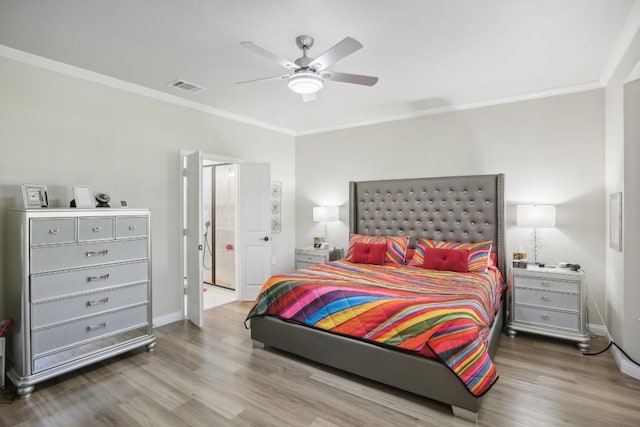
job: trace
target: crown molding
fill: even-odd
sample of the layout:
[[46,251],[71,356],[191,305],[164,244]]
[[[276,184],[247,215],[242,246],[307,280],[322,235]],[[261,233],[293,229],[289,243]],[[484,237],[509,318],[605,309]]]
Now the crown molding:
[[443,106],[397,115],[388,116],[375,119],[348,123],[341,125],[298,132],[291,129],[276,126],[222,110],[122,80],[39,56],[5,46],[0,44],[0,56],[9,59],[65,75],[96,83],[160,101],[195,110],[208,114],[295,137],[311,135],[416,118],[427,116],[525,101],[554,96],[598,89],[604,86],[599,82],[592,82],[576,85],[550,89],[537,92],[497,98],[464,104]]
[[410,119],[446,113],[480,108],[532,100],[549,97],[593,90],[603,88],[600,82],[595,81],[582,84],[549,89],[537,92],[498,98],[463,104],[442,106],[408,113],[404,114],[357,122],[332,127],[322,128],[296,133],[296,136],[304,136],[354,128]]
[[636,0],[632,6],[626,22],[608,58],[599,81],[603,87],[607,86],[633,39],[640,29],[640,0]]
[[293,130],[276,126],[202,104],[139,85],[88,70],[8,47],[0,44],[0,56],[5,58],[76,78],[114,88],[156,100],[199,111],[204,113],[280,133],[292,136],[296,135]]

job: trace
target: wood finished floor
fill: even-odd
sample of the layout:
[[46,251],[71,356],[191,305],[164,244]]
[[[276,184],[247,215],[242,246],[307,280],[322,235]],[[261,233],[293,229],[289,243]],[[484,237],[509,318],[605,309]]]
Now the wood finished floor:
[[[276,351],[253,348],[242,321],[249,308],[247,303],[232,303],[206,312],[206,328],[201,331],[183,321],[155,329],[158,342],[156,353],[135,351],[40,384],[31,398],[0,405],[0,426],[225,426],[469,426],[469,422],[452,417],[448,406],[308,362]],[[513,339],[502,335],[495,361],[501,378],[484,398],[479,416],[479,426],[639,426],[640,422],[640,382],[620,373],[610,352],[594,357],[581,356],[575,344],[520,334]],[[592,346],[596,348],[606,344],[600,339]]]

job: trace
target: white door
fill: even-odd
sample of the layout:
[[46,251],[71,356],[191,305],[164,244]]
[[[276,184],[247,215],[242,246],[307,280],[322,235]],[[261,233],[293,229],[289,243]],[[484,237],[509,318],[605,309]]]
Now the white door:
[[203,246],[202,176],[202,152],[198,151],[186,156],[187,171],[186,175],[187,181],[186,187],[187,201],[186,226],[187,281],[188,285],[187,296],[187,318],[198,327],[203,327],[203,260],[202,256]]
[[239,163],[238,168],[238,224],[239,252],[238,256],[239,284],[239,300],[244,301],[250,301],[255,299],[265,281],[271,276],[271,252],[270,193],[270,165],[266,163]]

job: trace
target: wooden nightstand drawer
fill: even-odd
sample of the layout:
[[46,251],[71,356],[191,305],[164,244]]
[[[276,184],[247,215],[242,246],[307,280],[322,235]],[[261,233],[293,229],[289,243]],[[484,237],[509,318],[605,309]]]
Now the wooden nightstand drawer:
[[514,316],[514,320],[541,325],[548,327],[567,329],[575,332],[579,332],[579,320],[578,313],[569,313],[542,309],[530,307],[525,307],[516,305]]
[[576,294],[571,294],[551,292],[539,290],[525,289],[517,289],[518,297],[517,304],[532,305],[548,308],[553,308],[566,310],[579,311],[579,296]]
[[316,264],[320,264],[339,259],[343,257],[343,251],[341,248],[329,249],[321,249],[309,248],[307,249],[296,249],[295,254],[296,269],[306,268]]

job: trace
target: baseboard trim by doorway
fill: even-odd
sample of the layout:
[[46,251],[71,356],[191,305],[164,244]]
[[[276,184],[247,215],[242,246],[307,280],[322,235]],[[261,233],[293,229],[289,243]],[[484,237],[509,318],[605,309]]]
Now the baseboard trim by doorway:
[[156,317],[153,318],[153,323],[154,327],[158,327],[179,321],[181,321],[185,318],[181,311],[176,312],[165,315]]

